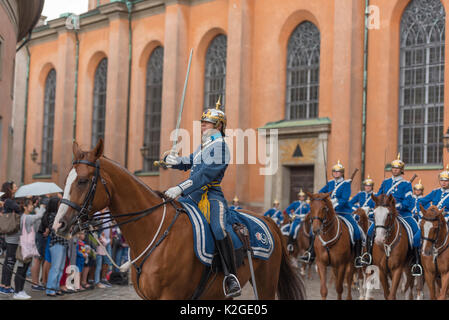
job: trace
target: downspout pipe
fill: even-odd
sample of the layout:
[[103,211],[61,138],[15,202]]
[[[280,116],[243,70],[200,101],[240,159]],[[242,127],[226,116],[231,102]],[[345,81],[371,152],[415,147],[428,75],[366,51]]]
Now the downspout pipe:
[[364,63],[363,70],[363,87],[362,110],[362,139],[361,162],[361,174],[362,182],[365,177],[366,145],[366,132],[367,98],[367,80],[368,58],[368,32],[369,28],[368,27],[370,10],[369,12],[369,0],[365,0],[365,17],[364,40],[364,54],[363,65]]
[[75,44],[76,49],[75,50],[75,74],[74,93],[74,97],[73,118],[73,131],[72,136],[74,141],[76,140],[77,118],[77,106],[78,88],[78,84],[79,62],[79,39],[78,32],[77,28],[74,28],[75,38],[76,43]]
[[126,125],[125,148],[125,160],[124,158],[125,164],[125,168],[128,168],[128,164],[129,142],[129,132],[130,110],[130,101],[131,85],[132,63],[132,15],[131,17],[132,9],[132,5],[133,7],[132,1],[126,1],[126,5],[128,10],[128,23],[129,39],[128,43],[129,47],[128,68],[128,79],[127,98],[126,121]]
[[30,63],[30,51],[28,45],[25,45],[25,46],[27,53],[27,62],[26,73],[25,94],[24,116],[23,142],[22,147],[22,155],[21,176],[21,185],[25,184],[24,183],[25,175],[25,168],[26,146],[27,129],[28,111],[28,107],[29,85]]

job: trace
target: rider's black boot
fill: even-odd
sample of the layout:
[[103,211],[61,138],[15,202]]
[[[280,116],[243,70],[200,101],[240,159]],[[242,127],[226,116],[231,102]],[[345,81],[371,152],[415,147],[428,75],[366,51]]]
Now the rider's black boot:
[[419,249],[420,248],[417,247],[413,248],[413,256],[414,254],[413,260],[414,264],[412,265],[411,272],[413,276],[422,276],[423,274],[423,270],[421,264],[421,259]]
[[366,240],[366,252],[361,256],[361,260],[362,264],[367,265],[367,266],[372,264],[372,256],[373,240],[373,236],[368,236]]
[[237,277],[236,276],[236,261],[234,253],[234,249],[229,235],[222,240],[216,240],[218,251],[220,255],[223,269],[225,277],[224,276],[223,285],[224,293],[226,297],[236,297],[241,295],[241,287]]
[[361,255],[362,247],[362,240],[356,240],[355,243],[354,247],[355,255],[355,266],[356,268],[360,268],[363,267],[362,259]]
[[306,252],[305,251],[304,255],[300,256],[299,259],[302,262],[308,263],[312,263],[313,262],[315,258],[314,245],[315,235],[312,235],[310,238],[310,245]]
[[287,243],[287,251],[292,252],[294,251],[294,247],[293,245],[295,241],[295,240],[292,235],[289,235],[289,237]]

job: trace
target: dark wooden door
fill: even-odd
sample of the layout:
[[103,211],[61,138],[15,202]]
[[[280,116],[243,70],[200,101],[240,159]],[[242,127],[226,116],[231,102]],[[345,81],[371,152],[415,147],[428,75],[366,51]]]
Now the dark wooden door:
[[297,200],[297,195],[301,188],[305,191],[313,192],[314,184],[314,165],[310,166],[298,166],[290,168],[290,203]]

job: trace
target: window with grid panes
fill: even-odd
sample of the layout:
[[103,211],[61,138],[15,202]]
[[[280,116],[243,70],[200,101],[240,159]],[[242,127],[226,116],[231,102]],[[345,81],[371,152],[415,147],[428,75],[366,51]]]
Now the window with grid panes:
[[405,164],[442,164],[443,145],[442,141],[443,131],[444,96],[445,14],[444,8],[440,0],[413,0],[406,8],[401,19],[400,34],[400,90],[399,113],[399,151]]
[[154,166],[153,162],[160,158],[160,143],[161,121],[162,92],[163,76],[163,61],[164,51],[162,47],[157,47],[153,52],[148,60],[146,72],[146,99],[144,133],[144,145],[147,149],[147,153],[143,160],[143,171],[148,172],[157,172],[158,168]]
[[227,37],[221,34],[215,37],[211,42],[206,53],[205,70],[204,93],[204,109],[214,108],[220,96],[221,106],[221,110],[225,111],[225,96],[226,74],[226,65],[227,43]]
[[56,81],[56,72],[53,68],[48,74],[46,79],[44,91],[44,104],[43,127],[42,143],[41,158],[41,174],[46,175],[52,175],[52,157],[53,153],[54,131],[55,105]]
[[320,33],[317,27],[312,23],[307,21],[298,25],[290,37],[288,44],[287,54],[286,105],[286,117],[288,120],[318,118],[319,84],[320,58]]
[[106,110],[107,76],[107,65],[108,61],[107,58],[103,58],[98,65],[94,77],[93,105],[92,128],[92,138],[91,143],[92,147],[95,147],[99,139],[105,137],[105,120]]

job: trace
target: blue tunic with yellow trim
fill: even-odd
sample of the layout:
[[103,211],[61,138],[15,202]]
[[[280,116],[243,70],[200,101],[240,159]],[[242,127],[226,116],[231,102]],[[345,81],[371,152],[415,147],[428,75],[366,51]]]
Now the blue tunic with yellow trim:
[[199,146],[195,152],[187,157],[180,157],[180,164],[171,166],[172,168],[186,171],[190,169],[190,174],[189,178],[178,185],[182,190],[182,196],[180,200],[187,197],[197,204],[209,223],[216,240],[223,240],[226,236],[227,219],[228,205],[220,185],[230,160],[230,155],[228,147],[221,133],[215,133]]

